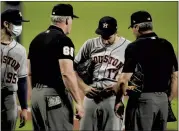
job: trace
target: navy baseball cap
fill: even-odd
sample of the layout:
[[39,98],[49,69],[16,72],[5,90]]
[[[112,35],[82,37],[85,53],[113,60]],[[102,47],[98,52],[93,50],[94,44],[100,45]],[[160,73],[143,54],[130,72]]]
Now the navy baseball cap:
[[80,18],[78,16],[74,15],[73,9],[72,5],[68,4],[58,4],[54,6],[52,10],[52,15],[63,16],[71,16],[73,18]]
[[95,32],[97,34],[103,36],[110,36],[114,34],[117,30],[117,20],[115,18],[108,16],[104,16],[106,17],[101,18],[99,22],[98,27]]
[[131,24],[128,28],[128,29],[132,27],[136,24],[137,24],[145,22],[152,22],[152,18],[150,14],[146,11],[138,11],[134,13],[131,15]]
[[1,22],[6,21],[14,24],[24,22],[29,22],[29,20],[24,20],[22,17],[22,15],[20,11],[16,9],[9,9],[5,10],[5,11],[1,13]]

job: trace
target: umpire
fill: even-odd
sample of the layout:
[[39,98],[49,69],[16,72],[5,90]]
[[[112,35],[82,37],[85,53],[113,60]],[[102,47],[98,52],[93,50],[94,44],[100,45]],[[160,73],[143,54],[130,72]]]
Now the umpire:
[[[125,61],[122,73],[119,79],[118,84],[118,93],[122,92],[124,95],[127,91],[129,98],[126,109],[125,122],[125,130],[162,130],[166,130],[168,113],[168,97],[170,101],[171,101],[177,92],[178,65],[174,50],[171,43],[165,39],[159,38],[155,32],[153,32],[152,19],[151,15],[145,11],[139,11],[131,14],[131,24],[129,28],[131,28],[133,33],[137,38],[133,43],[129,44],[125,51]],[[128,83],[131,78],[135,77],[137,82],[136,75],[136,71],[139,71],[140,66],[140,79],[138,83],[139,85],[138,89],[133,88],[131,89],[126,89]],[[170,94],[169,98],[166,93],[170,89]],[[120,96],[118,96],[117,101],[120,101]]]
[[31,99],[32,105],[32,116],[33,126],[35,131],[46,130],[46,131],[53,130],[73,130],[73,107],[71,95],[72,95],[76,103],[77,116],[80,118],[83,116],[83,111],[82,102],[79,94],[77,81],[76,76],[73,69],[74,51],[74,46],[70,38],[65,35],[70,33],[73,18],[79,18],[73,14],[73,7],[68,4],[59,4],[53,7],[51,18],[52,25],[46,30],[37,35],[32,41],[29,48],[29,57],[28,55],[29,63],[29,79],[31,76],[32,88],[33,86]]

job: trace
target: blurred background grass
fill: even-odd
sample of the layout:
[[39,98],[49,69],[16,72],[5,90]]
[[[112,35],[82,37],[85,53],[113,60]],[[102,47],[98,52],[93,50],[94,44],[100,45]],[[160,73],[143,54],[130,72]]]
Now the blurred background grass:
[[[159,36],[168,39],[172,43],[175,48],[175,51],[177,51],[177,25],[178,21],[177,12],[177,2],[49,2],[32,2],[22,2],[23,14],[25,18],[30,20],[30,23],[24,23],[23,27],[22,40],[22,44],[28,49],[29,45],[31,41],[38,33],[47,29],[50,24],[50,16],[52,8],[55,4],[64,3],[69,3],[73,5],[74,10],[75,14],[81,18],[73,20],[73,25],[71,34],[69,35],[72,39],[76,47],[76,53],[81,45],[88,39],[95,36],[94,32],[97,27],[100,18],[107,15],[115,17],[118,21],[118,33],[123,36],[131,40],[135,39],[130,29],[128,31],[128,27],[130,23],[130,15],[134,12],[140,10],[145,10],[149,12],[152,16],[153,20],[154,30]],[[3,7],[3,1],[2,4]]]
[[[111,16],[115,17],[118,21],[118,34],[132,41],[135,39],[131,31],[128,27],[130,24],[130,15],[134,12],[140,10],[145,10],[149,12],[152,16],[153,20],[154,30],[159,36],[164,38],[168,40],[172,43],[176,53],[178,53],[177,47],[178,39],[177,40],[178,34],[178,16],[177,12],[178,8],[178,2],[50,2],[52,1],[46,2],[34,2],[26,1],[22,2],[23,13],[22,13],[25,19],[29,19],[30,23],[23,23],[22,43],[26,48],[28,54],[28,48],[30,43],[35,36],[42,31],[46,30],[50,24],[50,16],[52,8],[55,4],[64,3],[68,3],[73,5],[74,11],[76,15],[80,17],[79,19],[75,19],[73,22],[72,32],[69,36],[72,40],[76,47],[76,53],[84,42],[88,39],[96,36],[94,32],[97,27],[99,19],[104,16]],[[168,129],[177,130],[177,122],[168,124]],[[21,129],[24,130],[32,130],[31,123],[32,122],[28,122],[27,126]],[[173,103],[173,108],[177,116],[177,99]],[[2,2],[1,6],[3,10],[4,3]]]

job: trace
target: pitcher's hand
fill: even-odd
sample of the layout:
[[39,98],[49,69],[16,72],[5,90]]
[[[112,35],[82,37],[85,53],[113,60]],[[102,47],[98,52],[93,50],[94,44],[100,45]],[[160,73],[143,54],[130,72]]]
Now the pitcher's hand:
[[89,98],[93,98],[98,95],[99,91],[96,89],[92,87],[88,86],[88,88],[86,88],[84,92],[87,97]]
[[125,109],[123,102],[121,100],[120,102],[115,104],[115,108],[114,109],[116,116],[120,118],[121,119],[123,119],[124,111],[124,107]]
[[76,109],[76,114],[75,115],[76,119],[80,120],[84,115],[84,108],[82,104],[77,104],[75,105]]

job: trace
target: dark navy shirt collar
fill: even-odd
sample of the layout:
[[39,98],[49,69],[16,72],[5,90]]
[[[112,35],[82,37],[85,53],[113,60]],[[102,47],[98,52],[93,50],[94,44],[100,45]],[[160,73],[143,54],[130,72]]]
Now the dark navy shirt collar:
[[54,29],[59,31],[63,33],[64,34],[63,30],[60,28],[56,26],[52,25],[50,25],[48,29]]
[[153,33],[143,34],[141,36],[137,37],[137,39],[141,38],[154,37],[158,37],[155,32],[151,32]]

